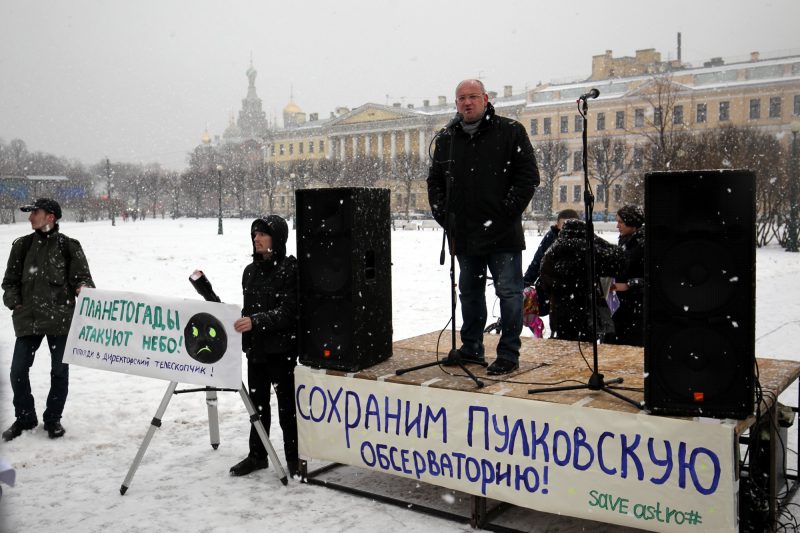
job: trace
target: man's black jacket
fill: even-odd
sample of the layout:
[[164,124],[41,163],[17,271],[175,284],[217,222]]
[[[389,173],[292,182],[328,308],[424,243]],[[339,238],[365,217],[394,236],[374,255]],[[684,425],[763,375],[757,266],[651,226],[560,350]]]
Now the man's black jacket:
[[[478,130],[472,137],[464,131],[461,122],[437,138],[434,158],[427,180],[429,200],[434,218],[447,229],[456,254],[479,255],[495,252],[516,252],[525,248],[521,216],[530,201],[539,182],[539,174],[532,146],[524,127],[517,121],[496,115],[492,104],[487,104],[487,108]],[[448,227],[446,209],[446,175],[451,142],[453,186],[449,207],[454,223]]]

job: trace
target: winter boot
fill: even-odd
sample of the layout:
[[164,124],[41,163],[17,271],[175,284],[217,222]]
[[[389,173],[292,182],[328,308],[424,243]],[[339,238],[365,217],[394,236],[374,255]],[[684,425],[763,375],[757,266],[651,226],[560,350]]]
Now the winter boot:
[[33,414],[32,416],[18,417],[7,430],[2,433],[2,437],[4,441],[10,441],[21,435],[23,430],[30,430],[34,428],[38,425],[38,418]]
[[44,422],[44,428],[47,432],[50,439],[60,438],[65,434],[65,430],[60,421],[57,420],[55,421]]
[[263,469],[268,466],[268,459],[264,458],[260,458],[249,456],[232,467],[231,467],[229,472],[233,476],[242,476],[247,475],[256,470]]

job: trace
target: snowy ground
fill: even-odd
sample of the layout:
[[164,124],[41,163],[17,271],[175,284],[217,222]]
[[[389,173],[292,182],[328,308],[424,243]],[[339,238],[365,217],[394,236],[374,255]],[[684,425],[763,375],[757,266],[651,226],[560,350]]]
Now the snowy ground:
[[[198,532],[313,531],[470,531],[468,526],[316,486],[291,482],[284,488],[270,469],[244,478],[230,478],[228,468],[247,454],[248,416],[237,394],[219,393],[221,446],[214,452],[209,445],[205,402],[200,394],[175,395],[126,496],[118,491],[167,386],[165,381],[71,366],[70,394],[63,421],[68,433],[60,440],[49,440],[41,426],[11,442],[0,444],[0,454],[17,469],[17,485],[5,488],[0,505],[2,531],[45,533],[59,531],[97,532],[194,531]],[[195,268],[203,268],[223,301],[241,302],[240,275],[250,256],[249,221],[225,220],[225,236],[218,236],[216,219],[121,222],[64,223],[61,230],[82,242],[98,287],[192,298],[198,297],[186,279]],[[450,311],[447,267],[438,266],[441,231],[397,231],[392,233],[393,321],[395,340],[444,328]],[[800,256],[771,247],[757,251],[757,295],[756,352],[761,357],[800,359],[796,341],[800,336]],[[14,418],[8,375],[14,338],[9,310],[0,309],[0,423],[4,429]],[[48,386],[49,361],[46,352],[39,352],[30,377],[40,415]],[[12,240],[30,231],[28,223],[0,226],[0,254],[3,268]],[[615,527],[568,520],[553,527],[561,531],[618,531]],[[460,504],[446,490],[424,489],[441,506]],[[541,236],[529,233],[524,263],[530,261]],[[272,441],[282,459],[281,431],[275,422]],[[797,389],[790,390],[781,400],[796,405]],[[289,252],[294,253],[294,233],[290,234]],[[518,526],[545,531],[523,521]],[[606,233],[608,240],[616,241],[615,233]]]

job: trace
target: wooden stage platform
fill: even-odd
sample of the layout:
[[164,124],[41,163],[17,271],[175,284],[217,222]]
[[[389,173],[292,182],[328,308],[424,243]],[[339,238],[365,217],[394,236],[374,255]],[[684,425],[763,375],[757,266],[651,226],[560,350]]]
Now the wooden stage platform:
[[[630,422],[629,428],[668,426],[672,423],[693,425],[676,426],[680,431],[695,428],[705,431],[708,426],[726,426],[734,449],[756,421],[755,415],[740,421],[650,416],[628,403],[604,392],[586,389],[528,394],[530,388],[585,384],[590,377],[593,356],[591,344],[547,339],[522,338],[519,370],[503,376],[488,376],[484,367],[472,364],[467,367],[486,385],[480,389],[457,367],[432,366],[397,376],[395,371],[434,361],[445,357],[450,347],[450,330],[440,335],[436,332],[394,342],[392,357],[381,363],[354,373],[331,370],[302,369],[295,378],[303,384],[303,376],[324,375],[328,385],[333,384],[341,390],[357,390],[359,381],[371,391],[382,391],[380,383],[409,386],[412,399],[419,387],[469,393],[468,405],[490,405],[499,396],[510,407],[507,412],[517,414],[520,410],[518,400],[530,401],[537,414],[547,410],[548,403],[558,410],[554,419],[541,414],[542,420],[557,420],[565,413],[574,413],[578,416],[608,420],[609,415]],[[644,400],[644,357],[643,348],[601,344],[598,348],[599,371],[606,379],[623,378],[624,383],[613,388],[638,404]],[[775,399],[800,378],[800,362],[760,358],[756,361],[763,401],[758,410],[772,419],[771,430],[778,427]],[[486,511],[486,495],[473,492],[470,523],[475,527],[491,528],[492,515]],[[770,510],[774,519],[778,492],[775,456],[775,437],[770,442]],[[335,453],[328,454],[329,445],[325,452],[305,456],[361,467],[364,453],[343,459]],[[610,516],[610,523],[660,531],[670,531],[674,525],[631,521]],[[313,397],[303,406],[298,392],[298,421],[301,426],[301,455],[303,455],[303,439],[307,426],[301,413],[314,411]],[[738,451],[726,459],[735,473],[729,477],[736,493],[741,465]],[[486,334],[484,339],[487,358],[491,363],[499,336]],[[662,487],[657,487],[653,495],[672,503]],[[529,508],[555,512],[539,505],[538,500],[532,497]],[[657,443],[665,435],[675,435],[656,428]],[[550,471],[551,489],[556,489],[552,467]],[[602,513],[595,513],[592,519],[606,521]],[[592,479],[586,487],[597,487],[597,479]],[[493,497],[520,506],[516,500]],[[409,473],[393,472],[387,472],[410,478]],[[439,485],[439,480],[418,478]],[[647,429],[642,429],[643,441],[649,434]],[[385,405],[391,405],[388,392]],[[616,419],[610,418],[612,428]],[[421,445],[416,441],[411,448]],[[441,486],[452,486],[442,481]],[[624,429],[614,430],[624,434]]]

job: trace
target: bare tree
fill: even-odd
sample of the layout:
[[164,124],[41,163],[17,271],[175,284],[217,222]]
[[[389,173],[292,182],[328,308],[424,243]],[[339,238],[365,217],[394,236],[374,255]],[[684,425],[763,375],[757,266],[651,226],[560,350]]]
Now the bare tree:
[[643,127],[632,131],[646,138],[645,149],[643,155],[649,170],[669,170],[678,157],[686,141],[690,136],[685,123],[683,106],[676,103],[681,89],[680,85],[674,83],[670,74],[660,74],[653,77],[650,83],[642,89],[642,98],[649,110],[643,118]]
[[408,221],[410,209],[410,202],[413,190],[415,186],[425,182],[426,173],[418,154],[414,153],[410,154],[404,153],[397,156],[394,168],[394,176],[395,180],[399,185],[403,192],[405,217]]
[[609,207],[612,185],[621,180],[630,170],[632,163],[629,156],[630,150],[625,141],[620,138],[614,138],[606,134],[588,144],[588,160],[589,170],[598,183],[597,195],[604,206],[604,221],[609,222]]
[[329,187],[334,187],[342,185],[346,182],[344,175],[345,167],[341,160],[330,158],[332,159],[323,159],[319,160],[314,170],[313,178]]
[[281,168],[274,163],[268,163],[261,161],[255,168],[255,174],[267,196],[268,208],[268,213],[274,213],[274,205],[275,195],[281,182],[282,172]]
[[676,167],[681,169],[740,168],[754,170],[756,177],[756,195],[757,217],[756,222],[757,246],[761,247],[776,239],[782,246],[786,242],[786,222],[788,214],[788,202],[789,176],[787,171],[789,158],[778,140],[770,134],[746,127],[727,126],[719,129],[707,131],[687,141],[682,152],[676,160]]
[[534,200],[532,204],[532,209],[540,210],[548,218],[552,217],[553,211],[553,195],[555,183],[560,175],[565,171],[569,155],[567,144],[563,141],[548,140],[535,145],[536,156],[538,165],[540,172],[541,181],[540,185],[541,193],[534,196]]

